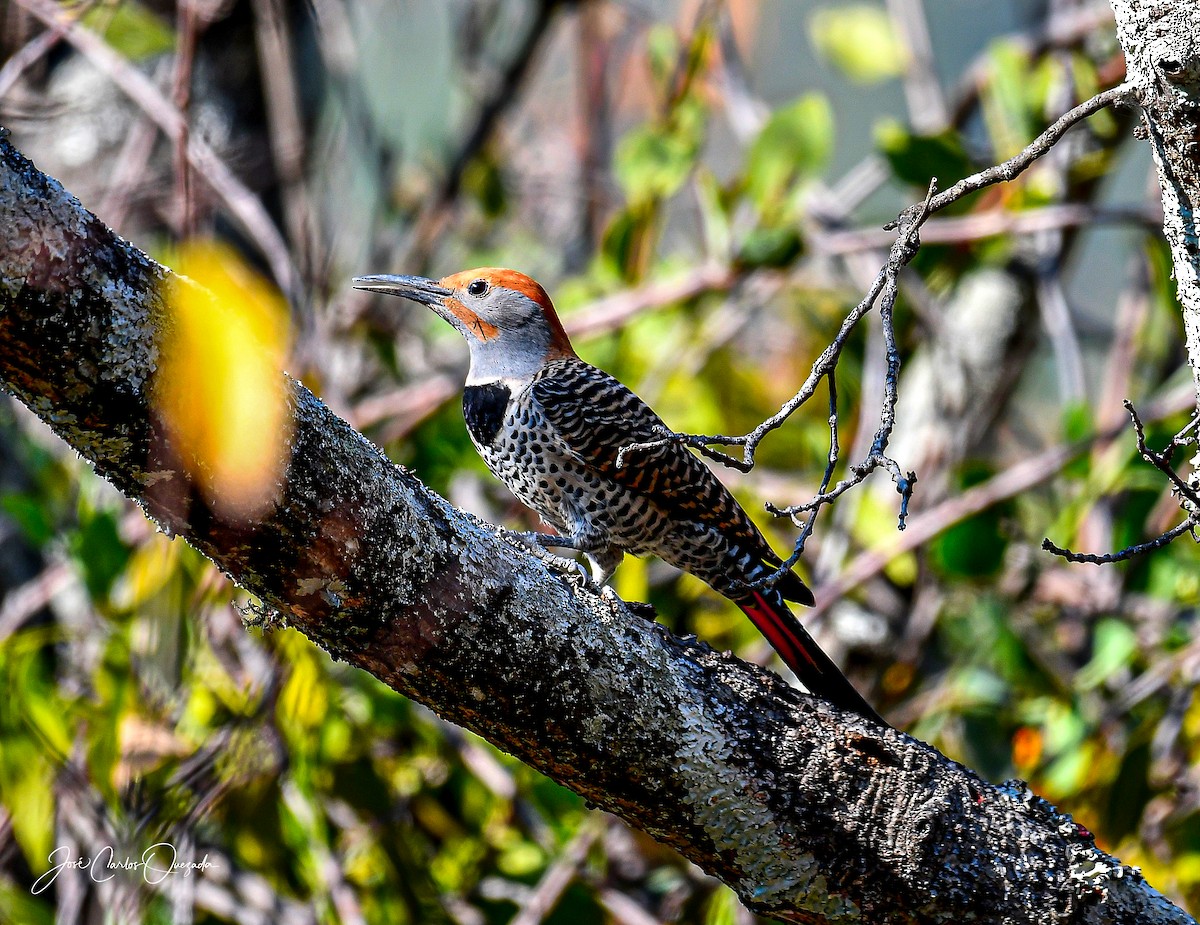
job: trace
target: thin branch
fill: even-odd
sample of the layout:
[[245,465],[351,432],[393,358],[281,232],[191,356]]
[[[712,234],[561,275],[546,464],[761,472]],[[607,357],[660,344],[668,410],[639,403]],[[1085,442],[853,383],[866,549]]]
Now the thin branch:
[[[971,193],[1001,181],[1012,180],[1053,146],[1071,126],[1104,107],[1132,97],[1133,86],[1125,83],[1104,92],[1066,112],[1015,157],[957,182],[948,191],[938,194],[936,178],[931,181],[925,201],[909,208],[884,229],[897,232],[886,260],[864,300],[848,315],[833,342],[818,358],[799,391],[772,416],[742,436],[683,434],[667,431],[661,439],[622,447],[616,465],[621,466],[633,455],[672,441],[682,443],[715,460],[744,472],[752,469],[758,444],[812,397],[821,379],[834,376],[842,351],[855,324],[879,300],[885,342],[887,367],[879,426],[866,457],[850,467],[847,476],[830,489],[823,489],[806,503],[783,508],[769,507],[774,514],[791,516],[803,512],[815,513],[882,467],[889,472],[900,496],[898,529],[904,530],[910,501],[917,480],[914,472],[903,473],[898,463],[884,454],[894,426],[900,361],[892,321],[900,273],[920,248],[920,228],[932,213]],[[773,584],[796,560],[811,531],[813,516],[809,516],[786,563],[764,581]],[[714,444],[742,448],[741,459],[713,448]]]
[[[1079,203],[1061,203],[1014,212],[1003,208],[957,216],[932,218],[922,227],[921,238],[923,244],[960,244],[1003,235],[1025,235],[1039,232],[1105,224],[1132,224],[1153,232],[1161,229],[1161,210],[1152,204],[1142,207],[1103,207]],[[895,236],[878,228],[856,228],[815,233],[811,239],[814,253],[833,256],[876,250],[889,245]]]
[[[746,434],[742,436],[673,434],[665,439],[673,439],[700,450],[712,444],[743,447],[741,462],[733,462],[724,454],[712,455],[741,471],[749,471],[754,462],[755,448],[767,434],[781,426],[793,412],[812,397],[821,378],[834,368],[851,330],[873,305],[888,283],[914,256],[919,243],[918,231],[930,214],[946,207],[964,196],[999,182],[1012,180],[1037,159],[1042,156],[1077,122],[1112,104],[1130,99],[1135,91],[1131,84],[1123,83],[1097,95],[1064,114],[1016,156],[1006,161],[959,181],[946,191],[936,194],[936,180],[931,184],[926,200],[903,213],[897,221],[885,226],[885,230],[899,230],[890,250],[888,262],[880,271],[867,295],[847,317],[833,343],[819,357],[802,387],[777,413]],[[633,445],[628,450],[646,449],[662,444],[658,441],[643,446]]]
[[270,148],[279,185],[288,235],[302,268],[309,272],[314,265],[311,250],[309,202],[304,190],[306,141],[296,70],[286,12],[281,0],[254,0],[252,7],[254,15],[256,44],[260,64],[269,130]]
[[514,917],[510,920],[510,925],[539,925],[554,909],[565,890],[577,876],[592,847],[604,833],[608,823],[602,815],[584,817],[577,831],[563,851],[560,857],[551,864]]
[[[836,376],[831,372],[826,378],[828,385],[829,414],[827,420],[830,432],[828,459],[817,494],[822,495],[827,492],[840,456],[839,421],[837,402]],[[803,553],[806,544],[813,531],[819,509],[814,509],[801,524],[792,513],[792,521],[801,528],[801,532],[794,544],[793,552],[783,563],[780,569],[781,578],[783,572],[792,568],[799,560]],[[776,515],[785,513],[768,503],[767,510]]]
[[[836,368],[837,362],[854,326],[873,306],[884,286],[887,272],[886,267],[881,269],[866,296],[847,316],[834,339],[818,358],[801,388],[776,414],[762,423],[748,434],[740,436],[669,434],[661,440],[623,447],[616,465],[624,465],[627,455],[659,447],[668,440],[674,440],[685,444],[740,471],[747,472],[753,467],[754,448],[763,436],[782,425],[794,410],[809,400],[815,392],[821,380]],[[739,459],[709,449],[710,443],[746,447],[743,457]]]
[[1074,552],[1057,546],[1047,538],[1043,539],[1041,548],[1074,563],[1107,564],[1130,559],[1138,555],[1161,548],[1185,533],[1191,532],[1194,540],[1198,538],[1194,534],[1195,527],[1200,524],[1200,515],[1193,514],[1180,524],[1151,540],[1143,543],[1129,546],[1115,553],[1095,554]]
[[[1071,310],[1057,266],[1059,260],[1052,256],[1048,262],[1053,265],[1039,273],[1036,289],[1038,304],[1044,329],[1051,344],[1058,376],[1060,400],[1066,403],[1082,402],[1087,394],[1082,353],[1078,335],[1071,314]],[[1061,247],[1061,235],[1055,235],[1058,240]]]
[[8,59],[0,70],[0,99],[7,95],[26,71],[45,56],[63,39],[69,22],[74,22],[88,11],[95,3],[85,3],[70,11],[69,18],[63,18],[62,22],[34,37]]
[[1190,504],[1193,510],[1200,508],[1200,496],[1184,479],[1180,477],[1171,464],[1171,460],[1176,449],[1196,443],[1196,438],[1189,436],[1198,423],[1195,415],[1184,428],[1173,437],[1163,454],[1157,454],[1148,448],[1146,441],[1144,425],[1132,402],[1126,400],[1122,403],[1130,415],[1135,428],[1137,450],[1142,458],[1163,472],[1175,487],[1176,491]]
[[429,200],[414,223],[410,237],[409,253],[404,264],[419,265],[424,262],[453,213],[452,204],[457,196],[467,169],[492,136],[503,115],[520,97],[519,90],[537,58],[537,51],[547,33],[555,13],[565,0],[537,0],[533,21],[501,74],[490,84],[491,92],[480,104],[472,127],[447,170],[437,191]]
[[1171,464],[1171,459],[1176,449],[1196,443],[1197,439],[1191,432],[1196,428],[1198,418],[1194,415],[1187,425],[1173,437],[1163,453],[1159,454],[1149,448],[1146,441],[1144,424],[1132,402],[1126,399],[1123,403],[1133,422],[1139,455],[1165,475],[1172,485],[1174,493],[1182,498],[1181,505],[1189,514],[1182,523],[1147,542],[1128,546],[1114,553],[1104,554],[1077,553],[1060,547],[1044,537],[1040,548],[1072,562],[1102,564],[1127,560],[1143,553],[1163,547],[1186,532],[1191,532],[1195,540],[1194,528],[1200,523],[1200,495],[1179,475]]
[[179,237],[186,239],[195,234],[194,197],[191,180],[191,168],[187,151],[191,132],[189,114],[194,63],[199,29],[199,21],[194,6],[194,0],[178,0],[176,11],[176,40],[177,46],[172,86],[171,102],[180,115],[178,131],[173,139],[178,212],[176,229]]
[[[190,135],[187,148],[189,161],[223,202],[267,260],[277,283],[294,304],[299,304],[301,292],[299,277],[292,264],[286,244],[258,197],[248,189],[214,150],[200,138]],[[177,139],[184,130],[184,117],[152,81],[93,33],[72,21],[49,0],[15,0],[19,5],[52,29],[62,29],[64,38],[95,66],[113,80],[116,85],[155,122],[169,139]]]
[[949,125],[949,114],[944,94],[938,80],[926,14],[922,0],[888,0],[887,5],[892,20],[903,37],[909,53],[908,65],[905,69],[903,83],[910,121],[919,134],[935,134]]
[[1036,160],[1046,154],[1070,128],[1078,122],[1111,105],[1128,102],[1134,98],[1135,86],[1129,82],[1125,82],[1100,93],[1063,114],[1034,140],[1015,156],[999,164],[965,178],[934,198],[931,204],[931,211],[939,211],[967,195],[999,182],[1007,182],[1013,180]]
[[[896,558],[916,549],[951,526],[1051,479],[1093,445],[1105,443],[1117,438],[1126,425],[1121,423],[1102,430],[1083,442],[1057,445],[1012,466],[983,482],[915,515],[909,522],[908,529],[885,547],[861,552],[840,574],[816,588],[817,601],[811,613],[815,616],[822,614],[849,592],[880,573]],[[1189,384],[1155,400],[1148,415],[1151,420],[1160,420],[1183,411],[1195,402]]]

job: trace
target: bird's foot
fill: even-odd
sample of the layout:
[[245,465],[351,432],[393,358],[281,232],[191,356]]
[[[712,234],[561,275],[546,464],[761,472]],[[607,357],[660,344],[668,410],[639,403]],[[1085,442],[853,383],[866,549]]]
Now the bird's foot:
[[550,535],[534,532],[523,532],[505,531],[506,538],[519,542],[521,546],[547,565],[550,569],[565,576],[575,582],[581,582],[589,587],[592,583],[588,570],[578,560],[553,554],[547,548],[548,544],[537,538],[558,539]]

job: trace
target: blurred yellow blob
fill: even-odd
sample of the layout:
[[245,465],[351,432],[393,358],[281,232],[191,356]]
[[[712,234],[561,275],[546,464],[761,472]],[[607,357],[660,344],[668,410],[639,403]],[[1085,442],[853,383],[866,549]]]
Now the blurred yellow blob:
[[161,357],[153,396],[177,460],[217,514],[227,520],[251,520],[265,513],[276,496],[287,459],[291,421],[287,384],[283,371],[288,345],[288,312],[281,295],[225,245],[204,241],[185,244],[169,263],[185,278],[172,278],[165,298],[167,313],[160,335]]

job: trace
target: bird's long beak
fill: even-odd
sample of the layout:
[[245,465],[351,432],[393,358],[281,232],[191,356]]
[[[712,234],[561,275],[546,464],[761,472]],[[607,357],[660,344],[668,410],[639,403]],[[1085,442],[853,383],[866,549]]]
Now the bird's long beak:
[[381,292],[406,298],[431,307],[443,308],[447,297],[453,293],[436,281],[417,276],[401,275],[372,275],[353,278],[353,286],[357,289]]

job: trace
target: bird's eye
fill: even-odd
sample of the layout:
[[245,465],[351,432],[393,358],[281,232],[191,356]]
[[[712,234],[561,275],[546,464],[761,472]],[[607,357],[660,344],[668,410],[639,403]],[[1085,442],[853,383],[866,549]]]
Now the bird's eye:
[[488,283],[483,279],[476,279],[467,286],[467,291],[470,295],[478,297],[483,296],[488,290]]

